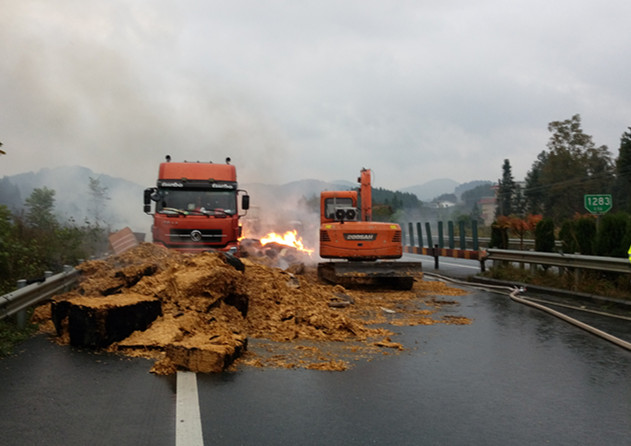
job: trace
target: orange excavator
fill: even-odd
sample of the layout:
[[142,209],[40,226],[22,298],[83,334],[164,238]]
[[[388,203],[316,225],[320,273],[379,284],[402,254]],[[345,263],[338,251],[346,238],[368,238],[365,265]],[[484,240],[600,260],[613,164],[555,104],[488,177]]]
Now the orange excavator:
[[400,289],[409,289],[413,286],[414,278],[421,270],[421,263],[390,260],[402,258],[402,235],[400,225],[393,223],[372,221],[372,200],[371,169],[362,169],[358,180],[360,184],[359,195],[357,190],[343,191],[322,191],[320,199],[320,257],[331,260],[318,264],[318,275],[321,280],[349,287],[360,286],[373,286]]

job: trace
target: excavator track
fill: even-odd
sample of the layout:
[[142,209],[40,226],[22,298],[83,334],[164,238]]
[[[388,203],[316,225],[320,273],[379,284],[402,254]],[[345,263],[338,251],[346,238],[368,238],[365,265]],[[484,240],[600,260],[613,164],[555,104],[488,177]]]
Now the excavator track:
[[408,290],[412,288],[415,279],[422,271],[422,262],[382,261],[331,261],[318,264],[318,276],[320,280],[341,285],[347,288],[370,287],[391,289]]

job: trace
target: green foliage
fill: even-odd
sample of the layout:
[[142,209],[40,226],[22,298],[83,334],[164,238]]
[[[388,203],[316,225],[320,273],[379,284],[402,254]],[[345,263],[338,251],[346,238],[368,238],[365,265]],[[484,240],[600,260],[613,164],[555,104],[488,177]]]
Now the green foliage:
[[596,147],[591,136],[582,132],[580,115],[576,114],[569,120],[551,122],[547,128],[552,134],[547,145],[548,151],[540,154],[527,175],[525,195],[528,211],[534,213],[542,213],[558,222],[572,217],[575,213],[583,211],[583,196],[588,193],[610,193],[613,173],[613,163],[607,146]]
[[525,192],[524,190],[525,205],[529,212],[536,214],[542,214],[544,209],[545,190],[542,184],[541,175],[542,169],[548,157],[546,152],[540,152],[530,171],[528,171],[525,180]]
[[96,254],[105,252],[108,243],[105,230],[88,222],[81,227],[70,221],[63,225],[58,222],[54,213],[54,191],[45,188],[34,190],[32,195],[26,200],[28,209],[26,215],[16,215],[11,213],[6,206],[0,206],[0,294],[4,294],[15,289],[18,279],[29,279],[43,276],[45,271],[60,272],[64,265],[76,265],[80,259],[86,259]]
[[572,253],[577,252],[577,247],[578,245],[576,241],[574,230],[571,220],[567,220],[562,223],[561,228],[559,232],[559,239],[562,243],[562,251],[568,253]]
[[554,252],[555,244],[554,227],[554,223],[552,219],[548,218],[544,218],[536,224],[534,232],[535,240],[535,251],[548,252]]
[[596,230],[597,232],[596,220],[590,216],[585,216],[575,220],[576,229],[575,230],[577,246],[577,252],[586,255],[593,255],[594,251],[594,242],[596,238]]
[[490,248],[507,249],[509,244],[508,229],[507,227],[501,227],[495,223],[491,227],[491,235],[489,245]]
[[36,330],[36,326],[31,324],[23,329],[19,329],[14,322],[14,321],[9,318],[0,320],[0,358],[13,354],[15,349],[15,345],[29,338]]
[[581,280],[577,284],[574,274],[560,273],[551,268],[536,269],[533,273],[532,269],[519,268],[505,263],[501,266],[492,268],[483,275],[501,280],[546,287],[571,290],[591,294],[629,300],[631,293],[631,284],[628,279],[628,274],[605,274],[592,271],[584,271],[581,275]]
[[477,186],[474,188],[466,191],[461,194],[461,199],[465,205],[465,209],[471,209],[476,206],[478,202],[481,198],[488,197],[493,197],[495,193],[492,188],[492,183],[488,181],[488,183]]
[[397,191],[392,191],[381,188],[372,188],[372,194],[373,206],[382,205],[390,206],[393,210],[393,212],[406,208],[415,208],[420,206],[420,202],[415,194]]
[[596,236],[595,247],[595,254],[600,256],[619,257],[627,258],[629,246],[626,242],[630,223],[628,214],[618,213],[603,215],[600,220]]
[[4,205],[11,209],[17,209],[21,207],[23,203],[20,194],[19,188],[15,185],[11,183],[8,177],[3,177],[0,181],[0,204]]
[[25,204],[27,208],[26,218],[29,225],[35,229],[46,231],[54,229],[57,224],[56,218],[53,213],[54,205],[54,200],[55,191],[45,187],[34,189],[31,195],[26,199]]
[[102,211],[105,206],[106,201],[110,199],[108,192],[108,188],[100,183],[100,179],[96,178],[89,177],[89,192],[91,199],[90,201],[91,205],[91,213],[94,221],[97,225],[102,222]]
[[631,212],[631,127],[622,135],[619,150],[619,155],[616,161],[616,178],[613,195],[613,201],[614,209],[622,211]]
[[509,160],[505,158],[503,166],[503,174],[498,186],[498,206],[496,216],[508,216],[514,213],[515,209],[516,185],[513,178],[511,165]]
[[594,244],[596,237],[596,220],[590,216],[582,216],[571,220],[567,220],[563,223],[559,233],[559,237],[562,242],[562,246],[563,252],[572,253],[577,253],[585,255],[594,255]]

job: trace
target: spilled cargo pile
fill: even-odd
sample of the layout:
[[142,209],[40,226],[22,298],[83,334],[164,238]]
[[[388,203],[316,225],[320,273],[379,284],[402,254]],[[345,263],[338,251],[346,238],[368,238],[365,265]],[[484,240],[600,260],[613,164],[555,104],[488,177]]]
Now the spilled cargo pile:
[[296,367],[327,370],[345,370],[352,360],[402,350],[403,346],[390,338],[395,334],[387,327],[438,323],[469,324],[468,318],[457,316],[439,316],[439,308],[457,305],[456,301],[442,300],[439,296],[465,294],[463,290],[449,287],[441,282],[418,280],[411,291],[353,290],[319,283],[314,269],[297,262],[284,270],[269,265],[269,256],[236,259],[221,253],[184,254],[145,243],[123,253],[103,260],[87,261],[77,268],[83,273],[79,286],[73,291],[56,297],[50,305],[50,316],[57,341],[64,344],[99,349],[155,359],[152,373],[171,374],[178,370],[202,372],[218,372],[241,364],[255,366]]

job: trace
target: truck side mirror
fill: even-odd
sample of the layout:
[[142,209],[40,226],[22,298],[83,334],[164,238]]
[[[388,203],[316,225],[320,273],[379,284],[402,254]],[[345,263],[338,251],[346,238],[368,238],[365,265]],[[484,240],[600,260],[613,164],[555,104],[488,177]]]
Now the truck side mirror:
[[151,211],[151,206],[150,202],[152,198],[152,195],[156,192],[156,188],[148,188],[144,190],[144,207],[143,209],[145,213],[149,214]]
[[244,210],[248,210],[249,208],[249,202],[250,202],[249,198],[250,198],[248,194],[242,196],[242,201],[241,208]]

